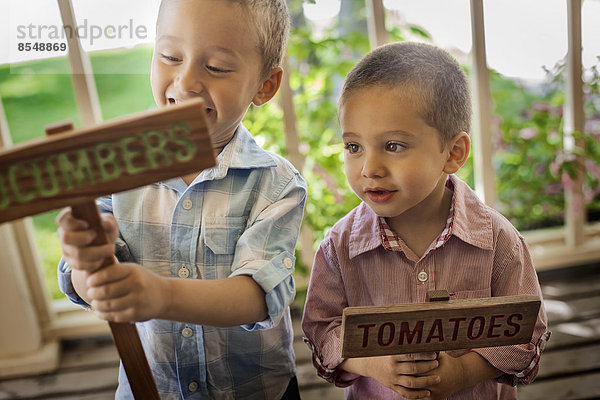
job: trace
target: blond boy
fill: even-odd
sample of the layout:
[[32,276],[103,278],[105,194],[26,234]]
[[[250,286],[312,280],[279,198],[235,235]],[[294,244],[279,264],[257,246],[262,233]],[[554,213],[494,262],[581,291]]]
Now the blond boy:
[[[98,203],[105,216],[103,224],[111,239],[110,246],[88,247],[94,235],[83,221],[74,219],[68,209],[57,216],[63,256],[59,269],[60,287],[71,300],[93,310],[102,318],[111,321],[136,321],[142,342],[162,399],[298,399],[289,305],[296,294],[293,280],[294,250],[301,222],[306,193],[306,183],[288,161],[259,147],[241,122],[250,104],[261,105],[269,101],[279,89],[282,73],[281,65],[289,30],[289,16],[284,0],[164,0],[160,6],[151,75],[152,94],[158,106],[167,106],[198,97],[203,99],[217,162],[216,167],[183,177],[99,199]],[[133,397],[122,367],[116,398],[127,399]],[[116,252],[121,262],[98,270],[102,259]]]

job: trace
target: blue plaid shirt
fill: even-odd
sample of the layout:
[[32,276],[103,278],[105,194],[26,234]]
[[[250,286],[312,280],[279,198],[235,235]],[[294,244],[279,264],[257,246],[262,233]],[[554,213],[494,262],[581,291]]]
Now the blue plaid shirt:
[[[301,223],[306,195],[306,184],[297,171],[284,159],[259,147],[244,126],[240,125],[234,137],[217,158],[217,165],[200,173],[189,187],[179,178],[98,199],[100,211],[114,213],[120,229],[120,237],[117,243],[117,256],[120,260],[136,262],[160,275],[185,279],[219,279],[239,275],[252,276],[265,292],[268,311],[267,319],[254,324],[228,328],[218,328],[161,320],[153,320],[137,323],[138,331],[162,399],[280,399],[295,371],[293,336],[289,307],[296,293],[292,273],[294,269],[294,250]],[[70,268],[61,260],[58,269],[59,286],[71,301],[88,308],[72,287]],[[133,399],[124,370],[121,365],[116,399]]]

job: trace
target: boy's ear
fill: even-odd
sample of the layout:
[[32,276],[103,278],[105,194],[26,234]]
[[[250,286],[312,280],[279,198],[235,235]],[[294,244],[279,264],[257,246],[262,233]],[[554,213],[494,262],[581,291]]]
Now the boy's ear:
[[262,83],[262,85],[259,90],[254,97],[252,101],[255,106],[260,106],[268,102],[277,92],[280,86],[283,72],[282,68],[278,67],[271,70],[268,76]]
[[448,145],[447,149],[448,151],[448,157],[445,165],[444,166],[444,172],[447,174],[452,174],[458,171],[467,161],[470,151],[470,137],[464,132],[460,132],[454,136]]

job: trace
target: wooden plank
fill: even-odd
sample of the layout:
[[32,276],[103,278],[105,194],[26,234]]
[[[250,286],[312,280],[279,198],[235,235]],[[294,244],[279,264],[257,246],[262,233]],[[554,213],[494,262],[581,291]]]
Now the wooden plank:
[[518,386],[518,396],[519,400],[543,400],[554,399],[567,400],[598,399],[600,396],[600,372],[549,380],[534,381],[531,385],[522,385]]
[[595,296],[600,296],[600,276],[584,276],[584,279],[578,278],[576,282],[572,281],[555,281],[548,283],[540,282],[544,299],[553,300],[559,300],[576,297]]
[[545,377],[579,373],[600,369],[600,343],[575,348],[548,352],[544,352],[540,360],[539,372],[536,379],[545,378]]
[[96,369],[73,371],[48,375],[42,375],[32,378],[15,379],[2,381],[0,383],[0,398],[5,399],[29,399],[41,397],[58,398],[62,398],[62,394],[66,394],[82,392],[88,392],[94,390],[101,390],[112,389],[114,394],[118,381],[118,369],[113,366],[105,366]]
[[191,102],[136,114],[107,122],[92,128],[85,128],[37,140],[0,151],[0,223],[49,210],[92,200],[97,197],[137,187],[202,170],[215,164],[213,152],[205,120],[205,107],[200,99]]
[[63,400],[114,400],[115,396],[115,389],[110,389],[108,390],[95,391],[91,393],[79,393],[72,395],[66,395],[60,398]]
[[561,348],[568,348],[588,343],[600,342],[600,318],[595,318],[578,322],[573,322],[557,324],[550,324],[549,328],[552,334],[546,348],[546,352]]
[[548,318],[549,324],[557,324],[572,321],[580,321],[584,319],[594,318],[600,316],[600,310],[598,306],[600,303],[600,296],[592,296],[583,298],[565,301],[555,300],[550,299],[544,300],[545,307]]
[[535,324],[541,301],[537,296],[523,295],[476,299],[456,300],[445,302],[416,303],[385,306],[351,307],[344,309],[342,320],[342,357],[346,358],[447,350],[476,348],[524,343],[530,340]]
[[63,342],[63,351],[59,366],[59,370],[92,368],[99,365],[104,366],[114,365],[118,370],[119,362],[119,355],[109,334],[103,336],[77,340],[69,340]]

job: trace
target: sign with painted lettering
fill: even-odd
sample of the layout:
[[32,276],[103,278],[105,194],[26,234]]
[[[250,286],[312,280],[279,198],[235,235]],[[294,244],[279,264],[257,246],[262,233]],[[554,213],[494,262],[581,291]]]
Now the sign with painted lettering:
[[528,342],[532,336],[541,302],[539,297],[531,295],[520,295],[475,299],[440,301],[383,306],[349,307],[344,309],[342,321],[342,357],[347,358],[477,348],[518,344]]
[[[88,129],[73,130],[71,122],[58,123],[46,128],[47,137],[0,151],[0,223],[70,205],[74,217],[87,220],[90,227],[95,230],[96,236],[91,245],[98,246],[109,242],[101,224],[94,198],[197,172],[216,164],[206,122],[206,109],[202,100],[193,100],[182,104],[112,120]],[[129,323],[108,322],[135,399],[161,400],[148,363],[135,324]],[[103,260],[102,267],[115,263],[115,257],[108,257]]]
[[101,196],[200,171],[215,164],[213,152],[205,120],[205,108],[201,100],[136,114],[106,122],[91,128],[74,130],[54,135],[0,151],[0,223],[62,207],[89,201]]

